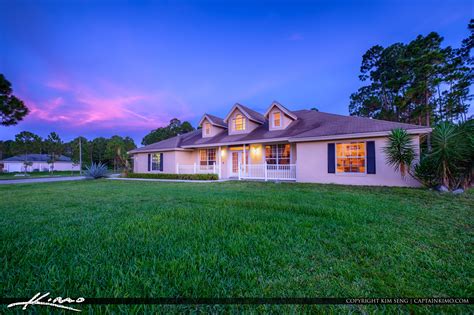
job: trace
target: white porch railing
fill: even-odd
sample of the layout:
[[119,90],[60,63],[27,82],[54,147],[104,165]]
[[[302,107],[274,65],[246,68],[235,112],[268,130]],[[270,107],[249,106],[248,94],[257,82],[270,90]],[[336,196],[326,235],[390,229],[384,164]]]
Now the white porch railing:
[[176,173],[179,174],[218,174],[219,172],[218,166],[214,164],[215,165],[200,165],[196,163],[195,163],[191,165],[177,164],[176,167]]
[[243,165],[239,163],[239,179],[262,179],[266,181],[269,180],[296,180],[296,164],[277,165],[271,164],[249,164]]

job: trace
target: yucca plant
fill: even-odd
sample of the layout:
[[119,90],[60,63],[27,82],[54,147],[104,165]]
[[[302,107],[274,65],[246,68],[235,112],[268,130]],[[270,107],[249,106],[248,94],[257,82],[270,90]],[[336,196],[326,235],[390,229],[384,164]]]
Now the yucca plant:
[[102,163],[98,162],[100,163],[93,163],[89,166],[87,166],[85,172],[85,176],[88,177],[95,179],[102,178],[106,176],[107,170],[108,170],[106,165]]
[[411,176],[411,172],[412,164],[415,158],[415,153],[413,144],[409,134],[408,135],[407,131],[401,128],[397,128],[392,130],[388,138],[388,145],[382,149],[386,155],[386,160],[388,164],[395,168],[396,171],[400,171],[401,177],[405,177],[408,172]]

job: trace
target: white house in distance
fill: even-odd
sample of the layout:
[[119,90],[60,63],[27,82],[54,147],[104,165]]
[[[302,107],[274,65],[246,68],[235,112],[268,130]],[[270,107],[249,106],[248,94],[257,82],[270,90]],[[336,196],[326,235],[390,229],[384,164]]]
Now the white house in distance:
[[[2,171],[2,164],[3,166],[3,172],[25,172],[25,161],[31,162],[32,164],[26,167],[26,172],[41,171],[51,171],[52,165],[48,163],[49,159],[49,155],[45,154],[29,154],[25,155],[20,155],[11,157],[0,161],[0,171]],[[79,165],[72,162],[72,160],[68,157],[62,155],[54,162],[54,171],[74,171],[79,170]]]

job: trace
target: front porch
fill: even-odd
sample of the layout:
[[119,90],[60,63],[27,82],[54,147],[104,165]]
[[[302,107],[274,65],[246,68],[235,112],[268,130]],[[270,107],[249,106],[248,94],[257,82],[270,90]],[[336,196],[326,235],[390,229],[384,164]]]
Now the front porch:
[[288,143],[277,143],[275,144],[251,144],[247,145],[223,146],[211,148],[201,148],[195,150],[195,163],[191,164],[176,164],[176,174],[217,174],[220,178],[227,178],[261,180],[279,180],[296,181],[296,148],[292,145]]

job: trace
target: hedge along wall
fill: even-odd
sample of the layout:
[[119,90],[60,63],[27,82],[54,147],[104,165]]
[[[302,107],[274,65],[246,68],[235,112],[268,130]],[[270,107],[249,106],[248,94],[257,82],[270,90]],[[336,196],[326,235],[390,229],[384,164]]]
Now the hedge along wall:
[[133,178],[156,179],[168,179],[189,180],[218,180],[218,175],[216,174],[181,174],[159,173],[129,173],[127,177],[128,178]]

